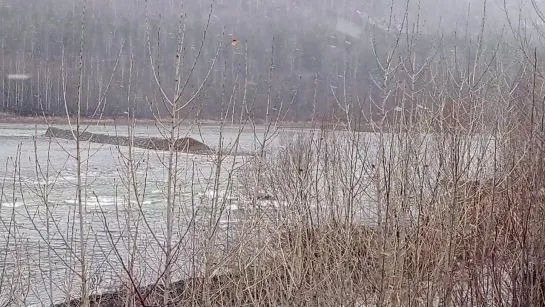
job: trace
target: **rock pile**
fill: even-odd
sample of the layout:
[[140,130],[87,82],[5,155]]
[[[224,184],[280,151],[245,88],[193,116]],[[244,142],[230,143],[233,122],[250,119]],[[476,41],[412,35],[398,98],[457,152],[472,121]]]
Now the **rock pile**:
[[[120,289],[99,294],[93,294],[89,296],[90,306],[111,307],[123,307],[127,306],[127,302],[126,298],[130,293],[134,298],[134,307],[163,306],[162,302],[164,293],[163,286],[158,284],[139,287],[135,290],[128,292],[126,287]],[[197,300],[202,300],[203,298],[198,291],[204,284],[205,278],[194,278],[190,279],[174,281],[171,285],[171,295],[176,300],[184,298],[187,303],[188,297]],[[224,296],[228,295],[230,290],[224,286],[230,283],[237,276],[226,274],[226,275],[212,276],[208,282],[208,286],[214,289],[215,293],[223,292]],[[51,307],[79,307],[83,305],[80,299],[73,299],[69,301],[52,304]],[[173,304],[167,306],[184,306],[182,304],[177,305]],[[231,291],[231,295],[235,292]]]

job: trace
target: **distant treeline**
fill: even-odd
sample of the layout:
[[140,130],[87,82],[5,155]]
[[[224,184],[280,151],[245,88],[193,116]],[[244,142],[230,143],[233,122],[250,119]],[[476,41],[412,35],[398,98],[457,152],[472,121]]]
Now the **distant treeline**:
[[[247,1],[184,1],[158,0],[154,1],[60,0],[6,0],[0,12],[1,54],[0,65],[3,76],[0,110],[21,115],[60,115],[77,112],[77,101],[81,101],[81,112],[86,117],[98,112],[106,116],[126,116],[127,112],[138,117],[152,117],[152,112],[164,112],[165,107],[154,73],[168,97],[174,97],[177,61],[180,56],[183,85],[188,78],[181,101],[193,101],[183,111],[189,116],[236,121],[247,116],[262,119],[266,116],[294,121],[304,121],[325,116],[341,118],[346,114],[378,120],[383,116],[385,104],[393,108],[399,104],[400,95],[391,95],[385,87],[400,86],[401,76],[393,83],[385,78],[384,67],[378,64],[377,56],[382,63],[390,58],[389,50],[401,37],[398,52],[410,50],[422,58],[428,57],[434,46],[457,45],[457,39],[439,32],[433,27],[422,30],[414,27],[415,20],[403,21],[403,3],[396,6],[397,18],[393,21],[388,19],[389,5],[371,1],[357,4],[352,1],[315,0]],[[427,86],[430,76],[422,76],[411,86]],[[81,79],[79,74],[81,38],[83,32],[83,56]],[[29,74],[29,79],[9,79],[8,74]],[[182,51],[177,55],[179,42],[183,41]],[[395,54],[391,61],[403,61]]]

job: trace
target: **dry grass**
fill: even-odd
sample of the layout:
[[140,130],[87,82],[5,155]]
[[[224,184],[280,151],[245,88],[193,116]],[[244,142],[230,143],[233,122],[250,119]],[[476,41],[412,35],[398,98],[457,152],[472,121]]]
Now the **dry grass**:
[[[367,168],[365,164],[350,169],[336,157],[321,153],[324,147],[346,153],[351,141],[340,136],[327,135],[320,131],[319,136],[301,136],[285,143],[278,153],[259,163],[264,184],[280,203],[273,217],[258,209],[247,214],[245,222],[254,226],[253,231],[245,227],[235,253],[229,256],[224,266],[229,268],[229,273],[216,274],[174,283],[171,306],[457,306],[542,306],[545,287],[542,256],[545,198],[542,188],[537,195],[529,182],[520,178],[523,173],[509,172],[518,180],[439,180],[430,193],[419,202],[402,203],[403,196],[391,196],[381,224],[370,224],[342,218],[344,211],[329,210],[332,205],[328,194],[335,190],[336,201],[344,204],[343,187],[338,178],[327,180],[325,174],[336,174],[342,170],[356,174],[358,168]],[[164,306],[162,292],[145,288],[129,295],[125,293],[117,300],[103,299],[101,306],[124,306],[129,296],[136,306]],[[406,182],[402,187],[404,193],[382,192],[397,195],[409,194],[419,184]],[[354,197],[353,211],[366,206],[362,199]],[[362,190],[372,191],[375,186],[361,181]],[[397,182],[397,175],[379,181]],[[258,167],[254,166],[247,171],[255,172]],[[378,168],[370,164],[369,170]]]

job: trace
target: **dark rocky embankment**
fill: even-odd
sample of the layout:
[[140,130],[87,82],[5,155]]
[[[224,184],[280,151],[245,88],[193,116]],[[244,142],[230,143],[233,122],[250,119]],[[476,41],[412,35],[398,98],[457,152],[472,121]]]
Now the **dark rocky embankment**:
[[[163,306],[162,302],[164,291],[160,285],[148,285],[129,292],[127,288],[123,288],[122,290],[105,292],[100,294],[94,294],[89,296],[90,306],[113,307],[123,307],[127,306],[127,295],[133,296],[133,302],[132,306],[137,307],[148,307]],[[171,288],[171,297],[180,299],[189,293],[193,294],[193,290],[202,288],[204,278],[194,278],[192,279],[182,280],[172,283]],[[80,299],[72,299],[72,300],[51,305],[51,307],[79,307],[83,304]],[[211,278],[210,285],[214,288],[218,288],[219,285],[228,283],[229,275],[219,276]],[[174,307],[176,304],[172,304]]]
[[[124,136],[113,136],[104,134],[100,134],[88,132],[80,132],[80,140],[103,144],[107,144],[119,146],[129,146],[133,140],[133,146],[139,148],[165,151],[169,150],[169,140],[155,137],[135,137],[131,138]],[[186,137],[175,140],[174,149],[177,151],[198,154],[208,154],[212,152],[212,149],[207,145],[192,138]],[[44,135],[47,137],[53,137],[63,139],[74,140],[75,131],[51,127],[49,127]]]

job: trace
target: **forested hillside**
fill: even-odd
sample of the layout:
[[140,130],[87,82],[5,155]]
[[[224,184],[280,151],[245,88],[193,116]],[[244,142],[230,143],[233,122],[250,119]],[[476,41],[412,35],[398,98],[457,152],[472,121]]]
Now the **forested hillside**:
[[[488,48],[483,54],[492,53],[498,38],[508,39],[509,35],[500,35],[507,14],[511,12],[515,21],[521,6],[504,7],[503,2],[463,1],[418,1],[278,0],[273,1],[251,0],[181,1],[165,0],[146,1],[128,0],[117,1],[103,0],[5,0],[0,10],[0,32],[2,53],[0,65],[3,78],[1,110],[22,115],[59,115],[76,112],[78,98],[82,103],[82,115],[124,116],[128,112],[139,117],[151,117],[153,111],[164,109],[160,91],[167,95],[174,96],[177,60],[180,56],[181,75],[188,82],[181,99],[195,105],[184,112],[207,119],[240,118],[251,114],[258,118],[280,115],[291,121],[309,120],[313,117],[347,111],[346,107],[365,111],[355,113],[381,117],[387,104],[393,108],[400,103],[394,95],[387,95],[380,82],[386,82],[384,64],[389,61],[394,69],[403,69],[399,63],[416,68],[455,50],[461,42],[467,42],[486,32]],[[425,87],[432,76],[421,76],[412,85]],[[13,74],[29,75],[28,79],[8,78]],[[434,104],[433,99],[422,98],[418,104]],[[488,17],[483,24],[483,9]]]

